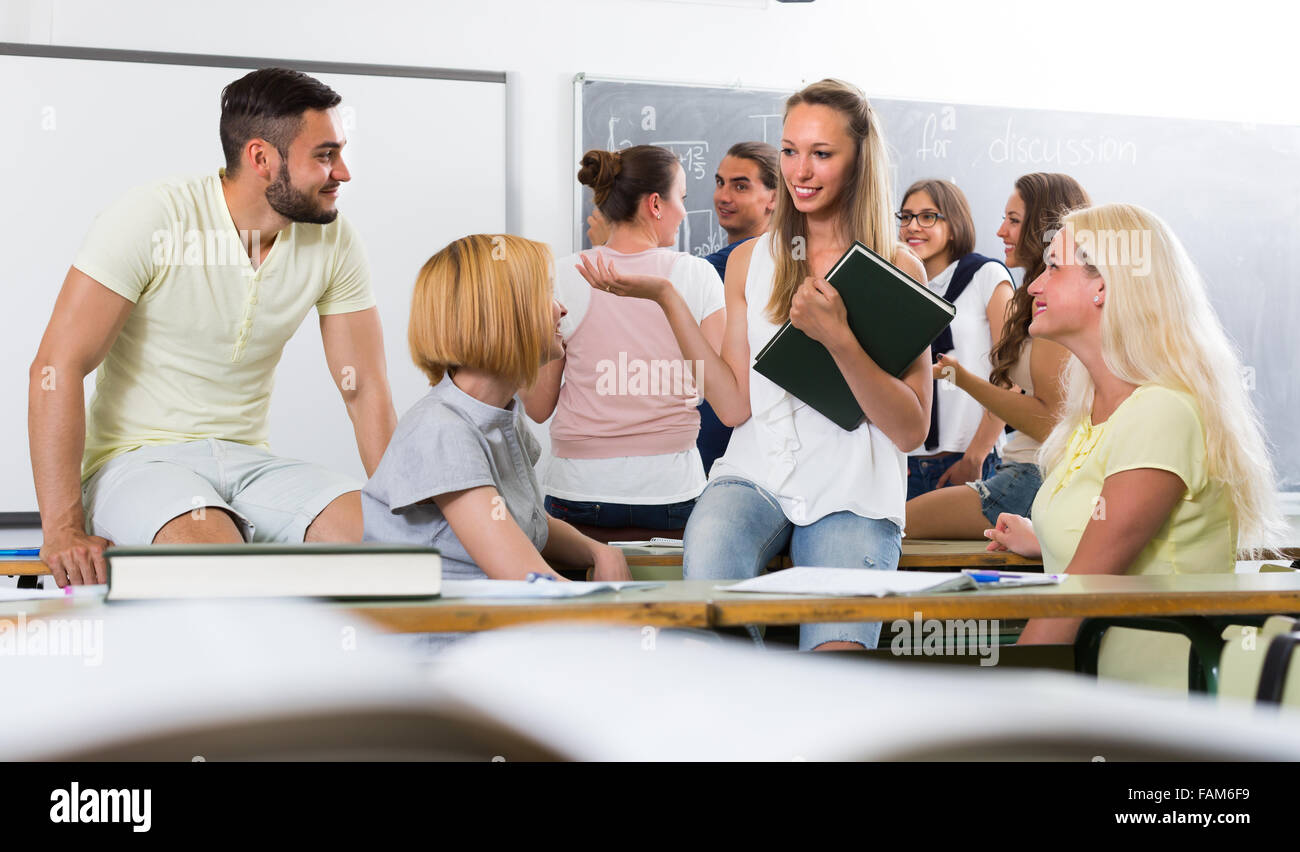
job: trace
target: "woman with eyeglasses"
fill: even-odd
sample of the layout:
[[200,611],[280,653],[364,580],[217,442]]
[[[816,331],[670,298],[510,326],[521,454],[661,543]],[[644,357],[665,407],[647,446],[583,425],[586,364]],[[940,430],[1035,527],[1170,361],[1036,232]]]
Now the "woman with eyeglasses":
[[[907,190],[898,214],[899,237],[925,265],[931,291],[954,303],[958,311],[952,323],[931,346],[933,356],[949,354],[962,364],[987,376],[991,366],[988,354],[1001,336],[1005,311],[1013,290],[1011,274],[1000,261],[974,253],[975,231],[967,199],[959,188],[948,181],[933,179],[914,182]],[[937,383],[926,442],[909,453],[907,500],[949,486],[991,477],[997,460],[995,450],[1005,424],[966,394],[954,391],[951,383]]]
[[1041,443],[1054,426],[1062,398],[1061,375],[1069,354],[1065,348],[1049,340],[1031,340],[1028,333],[1032,303],[1026,289],[1044,270],[1044,249],[1064,212],[1089,204],[1088,195],[1075,180],[1064,174],[1033,173],[1019,177],[1008,200],[998,236],[1005,242],[1007,263],[1025,270],[1025,286],[1017,289],[1007,305],[1002,333],[987,360],[993,364],[964,362],[953,353],[939,354],[934,370],[942,405],[955,397],[973,401],[1007,423],[1010,433],[992,476],[967,482],[968,488],[941,488],[908,501],[906,532],[915,538],[972,539],[983,536],[982,528],[1003,513],[1027,516],[1043,478],[1036,459]]

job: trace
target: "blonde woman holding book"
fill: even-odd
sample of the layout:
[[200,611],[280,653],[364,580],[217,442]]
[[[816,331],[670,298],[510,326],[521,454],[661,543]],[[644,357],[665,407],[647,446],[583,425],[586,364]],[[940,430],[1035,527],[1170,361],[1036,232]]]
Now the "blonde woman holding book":
[[[1042,559],[1047,572],[1130,574],[1233,572],[1238,547],[1257,550],[1275,543],[1285,531],[1276,500],[1274,475],[1257,412],[1241,381],[1241,362],[1208,301],[1205,285],[1180,241],[1160,218],[1136,205],[1110,204],[1071,212],[1049,247],[1046,272],[1028,287],[1034,304],[1030,334],[1057,342],[1074,354],[1064,380],[1064,414],[1043,444],[1041,459],[1047,473],[1032,508],[1032,519],[1004,513],[987,533],[990,548]],[[1020,638],[1025,644],[1073,641],[1078,619],[1033,619]]]
[[[592,286],[621,295],[655,300],[663,309],[686,358],[704,364],[702,391],[724,424],[736,426],[725,455],[717,460],[685,530],[684,571],[688,579],[739,579],[756,576],[771,558],[788,547],[795,564],[894,571],[900,555],[906,484],[905,451],[922,443],[928,430],[932,380],[928,350],[917,358],[898,379],[880,368],[864,351],[848,327],[844,305],[824,276],[857,239],[924,284],[924,267],[895,237],[887,153],[876,116],[860,89],[838,80],[822,80],[788,98],[779,153],[783,179],[769,232],[734,249],[726,273],[726,321],[721,356],[711,349],[685,303],[664,278],[624,275],[608,264],[587,262],[583,272]],[[867,419],[854,430],[844,430],[752,369],[752,357],[788,321],[828,348]],[[799,648],[827,650],[871,648],[878,642],[879,623],[825,623],[802,625]]]

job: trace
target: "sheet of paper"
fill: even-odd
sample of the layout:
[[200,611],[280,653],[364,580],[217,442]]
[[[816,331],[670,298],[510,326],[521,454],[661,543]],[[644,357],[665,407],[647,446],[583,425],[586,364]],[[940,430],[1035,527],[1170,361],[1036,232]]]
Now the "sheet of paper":
[[545,599],[578,597],[606,591],[635,591],[663,587],[663,582],[635,582],[537,581],[533,582],[484,579],[470,580],[443,580],[441,598],[500,598]]
[[965,585],[973,589],[973,582],[960,573],[882,571],[874,570],[812,567],[793,567],[727,586],[716,587],[727,591],[798,595],[837,596],[882,596],[914,593],[944,587]]

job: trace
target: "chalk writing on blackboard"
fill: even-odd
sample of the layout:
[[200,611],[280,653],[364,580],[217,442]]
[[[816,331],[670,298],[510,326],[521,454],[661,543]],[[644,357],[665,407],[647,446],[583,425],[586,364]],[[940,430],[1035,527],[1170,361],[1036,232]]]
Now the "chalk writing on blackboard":
[[1022,135],[1015,132],[1013,119],[1007,119],[1005,134],[990,141],[987,158],[992,162],[1037,165],[1075,166],[1097,164],[1136,164],[1138,153],[1137,144],[1133,140],[1101,135],[1094,137],[1048,137],[1036,135]]
[[[746,116],[751,119],[759,119],[761,127],[761,141],[771,144],[779,137],[775,135],[769,139],[769,127],[779,131],[783,117],[781,114],[755,114]],[[738,141],[749,141],[747,140],[735,140]]]
[[651,143],[667,149],[677,156],[688,178],[692,176],[699,181],[709,176],[706,158],[710,144],[704,140],[693,140],[691,141],[662,141]]
[[629,138],[616,142],[615,139],[615,126],[621,119],[615,115],[611,115],[608,122],[608,138],[606,150],[611,151],[618,150],[632,146],[632,142]]
[[[683,229],[681,235],[681,245],[688,248],[695,256],[703,257],[713,253],[724,247],[729,242],[725,231],[714,226],[714,209],[710,207],[704,209],[688,210],[683,223]],[[703,227],[702,232],[704,236],[701,242],[692,246],[692,238],[693,230],[691,226],[692,216],[697,221],[703,218]]]

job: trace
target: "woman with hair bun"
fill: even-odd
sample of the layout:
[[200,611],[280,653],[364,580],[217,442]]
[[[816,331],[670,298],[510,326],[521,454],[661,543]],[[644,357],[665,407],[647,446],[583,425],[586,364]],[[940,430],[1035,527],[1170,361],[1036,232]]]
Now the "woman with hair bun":
[[[1287,532],[1276,500],[1276,482],[1257,412],[1242,383],[1240,359],[1210,304],[1205,285],[1180,241],[1159,216],[1135,205],[1109,204],[1070,212],[1049,247],[1045,272],[1026,287],[1034,305],[1029,334],[1061,344],[1074,355],[1065,374],[1063,415],[1043,444],[1040,457],[1046,475],[1032,507],[1032,520],[1005,512],[987,533],[990,548],[1042,559],[1046,571],[1079,574],[1165,574],[1233,572],[1238,548],[1259,552]],[[1021,635],[1021,643],[1071,642],[1079,619],[1033,619]]]
[[[787,99],[780,149],[782,182],[769,231],[733,250],[726,270],[726,329],[720,357],[692,322],[689,310],[666,280],[589,262],[583,268],[591,287],[625,296],[663,312],[687,357],[704,362],[703,392],[724,424],[736,426],[725,455],[716,461],[685,533],[684,570],[687,579],[740,579],[755,576],[787,546],[795,565],[894,571],[899,560],[906,486],[905,452],[923,442],[928,427],[932,380],[929,352],[923,352],[899,379],[881,369],[859,345],[847,323],[845,305],[824,276],[857,239],[919,281],[925,280],[922,264],[896,240],[886,149],[875,113],[859,88],[838,80],[822,80]],[[752,369],[752,358],[787,321],[828,348],[867,419],[847,431]],[[818,623],[801,625],[800,649],[843,650],[876,647],[880,623]]]
[[685,360],[663,313],[652,303],[621,299],[611,293],[592,289],[577,270],[582,263],[600,262],[628,273],[661,277],[680,295],[697,330],[714,353],[720,348],[725,318],[722,285],[709,262],[675,249],[679,225],[685,216],[685,174],[676,156],[661,147],[642,145],[615,152],[592,150],[583,155],[577,179],[593,190],[595,204],[610,228],[604,244],[557,261],[555,295],[568,312],[560,327],[566,344],[565,356],[542,369],[535,384],[523,394],[528,414],[539,423],[554,415],[550,428],[552,457],[542,477],[547,511],[557,518],[589,527],[681,530],[707,480],[696,443],[700,422],[693,364]]

